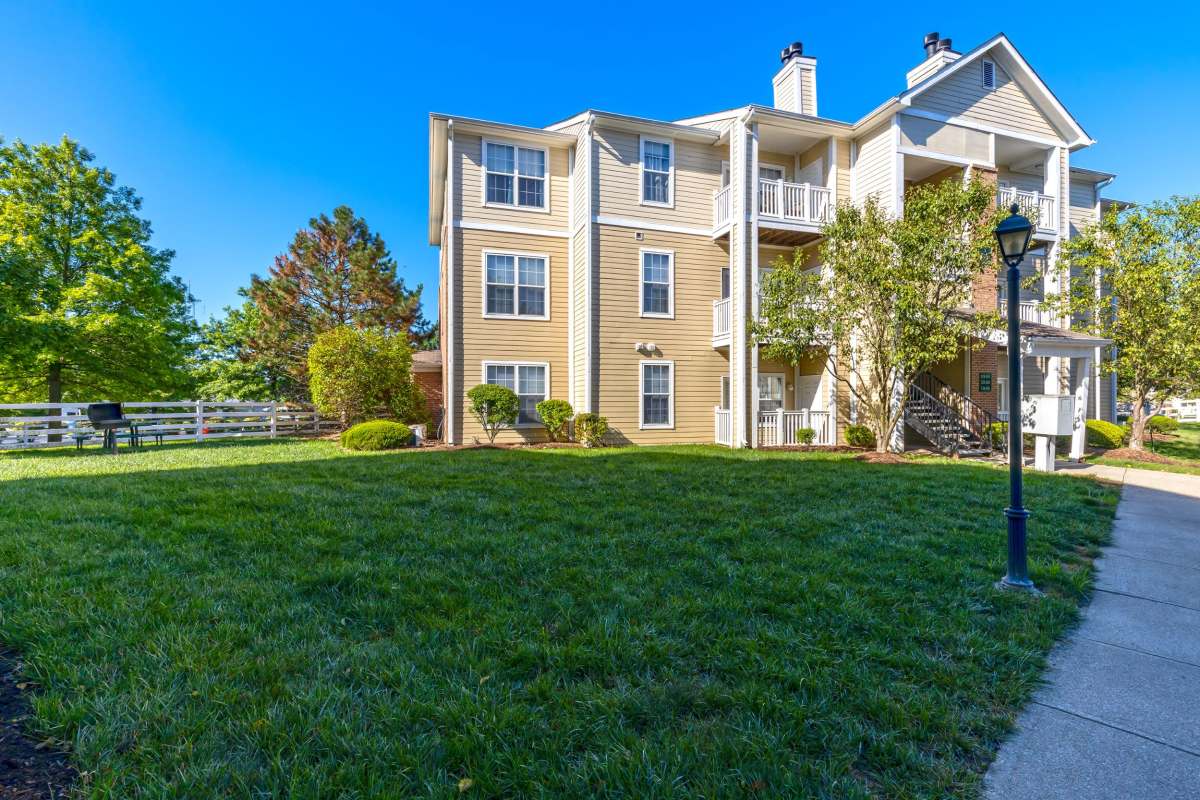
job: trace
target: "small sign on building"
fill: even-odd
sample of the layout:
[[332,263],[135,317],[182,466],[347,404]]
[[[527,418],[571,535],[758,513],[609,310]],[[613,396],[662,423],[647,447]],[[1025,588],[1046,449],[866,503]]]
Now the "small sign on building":
[[992,391],[993,377],[991,372],[980,372],[978,376],[978,391],[981,393],[987,393]]

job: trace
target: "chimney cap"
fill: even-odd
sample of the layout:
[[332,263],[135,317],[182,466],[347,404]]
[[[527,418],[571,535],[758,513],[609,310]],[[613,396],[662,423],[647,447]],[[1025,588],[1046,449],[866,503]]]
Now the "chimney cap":
[[781,63],[786,63],[794,57],[803,56],[803,46],[801,41],[795,41],[781,51],[780,59]]

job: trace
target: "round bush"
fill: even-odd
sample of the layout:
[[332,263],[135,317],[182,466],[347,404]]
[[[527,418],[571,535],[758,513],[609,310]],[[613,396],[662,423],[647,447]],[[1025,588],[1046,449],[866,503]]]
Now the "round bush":
[[851,425],[846,428],[845,437],[847,444],[851,446],[869,448],[874,447],[876,443],[875,436],[871,429],[863,425]]
[[344,431],[341,435],[341,445],[349,450],[372,451],[395,449],[409,446],[412,441],[412,431],[406,424],[386,420],[376,420],[358,424]]
[[1148,419],[1146,425],[1146,429],[1155,434],[1169,434],[1174,432],[1178,429],[1179,425],[1178,421],[1170,417],[1163,415],[1155,415]]
[[1086,439],[1088,445],[1107,449],[1118,448],[1123,444],[1124,432],[1120,426],[1104,420],[1092,419],[1086,421],[1087,434]]

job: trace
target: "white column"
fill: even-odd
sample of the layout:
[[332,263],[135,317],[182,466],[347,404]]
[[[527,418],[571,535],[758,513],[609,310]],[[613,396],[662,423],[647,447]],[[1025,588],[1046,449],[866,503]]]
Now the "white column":
[[[752,319],[757,319],[759,307],[758,234],[759,205],[758,201],[759,147],[759,125],[755,122],[750,125],[748,178],[750,182],[751,189],[749,234],[747,240],[749,251],[749,267],[750,313]],[[749,447],[754,448],[759,447],[758,436],[758,418],[760,409],[758,385],[758,370],[759,348],[757,344],[752,344],[750,348],[750,373],[749,386],[750,426]],[[782,204],[782,196],[778,199]]]
[[1036,471],[1049,472],[1053,472],[1055,465],[1055,437],[1052,436],[1034,435],[1035,467]]
[[1090,357],[1080,358],[1081,366],[1079,384],[1075,392],[1072,439],[1069,456],[1072,461],[1079,461],[1084,453],[1086,442],[1086,421],[1088,417],[1088,406],[1092,367],[1092,361]]
[[744,120],[740,120],[730,132],[730,212],[731,216],[730,237],[730,345],[729,349],[730,373],[730,445],[735,448],[745,447],[749,444],[748,369],[747,358],[750,351],[747,333],[747,313],[749,302],[747,265],[749,261],[748,239],[750,232],[748,222],[754,186],[751,177],[747,175],[750,158],[748,143],[750,135],[748,126]]

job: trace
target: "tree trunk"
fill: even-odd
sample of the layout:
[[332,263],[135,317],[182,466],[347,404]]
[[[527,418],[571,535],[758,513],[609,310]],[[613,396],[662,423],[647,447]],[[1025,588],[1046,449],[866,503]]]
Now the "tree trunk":
[[1145,411],[1145,397],[1138,396],[1135,400],[1131,413],[1130,428],[1131,428],[1129,445],[1133,450],[1145,450],[1144,442],[1147,419]]

